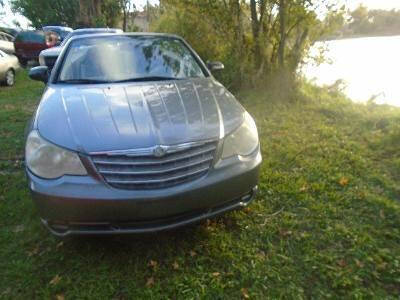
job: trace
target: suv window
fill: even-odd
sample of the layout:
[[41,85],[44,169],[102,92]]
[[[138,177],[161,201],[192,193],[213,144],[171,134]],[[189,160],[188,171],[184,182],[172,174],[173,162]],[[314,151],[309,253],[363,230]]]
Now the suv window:
[[15,40],[17,42],[28,42],[41,43],[45,43],[45,37],[44,33],[37,31],[38,32],[30,31],[25,31],[27,32],[22,32],[18,34]]
[[45,37],[44,33],[40,32],[32,32],[30,36],[30,40],[31,42],[40,43],[45,43]]

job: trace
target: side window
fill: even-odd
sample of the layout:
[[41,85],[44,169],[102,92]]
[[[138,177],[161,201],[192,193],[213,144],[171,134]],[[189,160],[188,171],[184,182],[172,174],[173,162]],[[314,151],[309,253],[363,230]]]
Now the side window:
[[32,42],[39,43],[43,43],[45,42],[45,38],[44,34],[39,33],[35,32],[32,32],[31,36],[30,38]]
[[17,42],[23,42],[25,40],[24,35],[26,34],[22,33],[20,34],[18,34],[15,40]]

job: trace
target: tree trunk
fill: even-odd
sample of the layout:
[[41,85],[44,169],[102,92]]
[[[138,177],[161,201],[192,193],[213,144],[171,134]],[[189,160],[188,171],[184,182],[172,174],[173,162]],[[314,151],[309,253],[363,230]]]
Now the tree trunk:
[[302,33],[303,34],[299,35],[293,48],[292,53],[291,66],[291,71],[296,71],[296,70],[301,62],[302,56],[302,50],[304,49],[304,45],[309,34],[309,28],[305,28]]
[[279,66],[284,69],[285,63],[285,57],[286,37],[286,0],[280,0],[279,5],[279,10],[280,30],[280,39],[278,51],[278,58]]
[[79,0],[79,19],[78,23],[82,25],[87,26],[89,25],[89,18],[88,9],[88,5],[87,1],[83,0]]
[[[262,34],[262,28],[266,11],[267,0],[261,0],[257,1],[255,0],[251,0],[250,3],[251,19],[253,39],[254,41],[254,46],[253,50],[254,54],[254,61],[256,69],[263,68],[263,64],[262,62],[266,60],[263,58],[261,40]],[[259,10],[257,10],[257,2],[259,7]],[[256,72],[260,74],[260,71]]]
[[102,0],[79,0],[79,23],[84,26],[88,27],[92,27],[94,25],[94,21],[102,15],[101,4],[102,6]]
[[127,15],[128,15],[126,11],[124,9],[123,16],[123,31],[126,32],[127,30]]
[[240,62],[239,67],[238,82],[238,86],[239,86],[243,83],[244,66],[246,62],[243,59],[243,53],[244,53],[243,49],[244,45],[243,36],[243,29],[242,12],[240,2],[240,0],[231,0],[230,3],[233,12],[232,15],[235,16],[235,28],[234,35],[235,41],[234,41],[236,52],[235,50],[236,59]]
[[257,7],[257,1],[255,0],[250,0],[251,18],[252,30],[254,45],[253,49],[254,53],[254,63],[256,68],[259,68],[261,61],[261,50],[259,37],[260,31],[260,21],[258,16]]

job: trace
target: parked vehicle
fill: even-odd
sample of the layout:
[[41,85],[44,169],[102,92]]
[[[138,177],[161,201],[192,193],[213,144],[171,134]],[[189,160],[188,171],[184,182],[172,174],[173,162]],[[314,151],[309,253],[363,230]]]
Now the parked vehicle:
[[72,31],[73,33],[73,29],[69,27],[59,26],[45,26],[44,28],[43,26],[43,31],[48,32],[55,32],[58,36],[58,44],[60,44]]
[[19,68],[18,58],[13,55],[10,55],[1,50],[0,51],[0,81],[8,86],[13,86],[15,82],[15,76],[16,72]]
[[39,56],[39,64],[43,66],[47,66],[51,71],[62,49],[69,39],[76,36],[83,35],[91,34],[110,33],[120,33],[124,32],[120,29],[112,28],[84,28],[75,30],[66,36],[60,46],[47,49],[42,51]]
[[3,32],[4,32],[14,37],[17,35],[20,30],[21,29],[12,28],[4,27],[0,26],[0,31]]
[[47,87],[29,128],[26,143],[25,161],[28,185],[43,222],[51,232],[57,235],[141,233],[165,230],[195,222],[235,209],[247,206],[253,198],[257,188],[261,155],[257,130],[254,120],[236,100],[234,96],[213,77],[210,71],[223,69],[223,65],[218,62],[210,63],[208,68],[194,51],[182,38],[173,35],[136,33],[75,37],[69,41],[50,75],[45,65],[30,69],[30,78],[47,82]]
[[14,54],[15,52],[14,43],[14,37],[4,32],[0,32],[0,50],[1,50],[9,54]]
[[39,53],[43,50],[50,47],[46,43],[46,39],[44,31],[21,31],[16,37],[14,41],[15,51],[16,55],[18,58],[21,65],[25,65],[30,60],[34,60],[38,59]]
[[25,65],[30,60],[38,60],[40,52],[45,49],[53,47],[59,42],[60,38],[56,32],[51,30],[38,30],[36,31],[23,31],[19,32],[14,41],[15,52],[21,64],[21,65]]

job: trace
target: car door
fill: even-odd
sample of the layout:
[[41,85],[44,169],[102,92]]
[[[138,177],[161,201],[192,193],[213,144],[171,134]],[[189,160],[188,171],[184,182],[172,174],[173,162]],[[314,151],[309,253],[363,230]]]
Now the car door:
[[46,46],[46,41],[45,34],[42,32],[36,31],[38,32],[31,32],[30,41],[29,53],[29,57],[37,59],[38,58],[41,51],[49,47]]
[[5,51],[10,54],[11,54],[15,53],[14,44],[13,42],[14,38],[10,35],[4,33],[3,36],[3,37],[5,44]]
[[0,50],[0,80],[3,81],[5,77],[5,74],[7,70],[7,59],[4,54]]
[[7,51],[7,41],[5,35],[2,33],[0,33],[0,50]]

